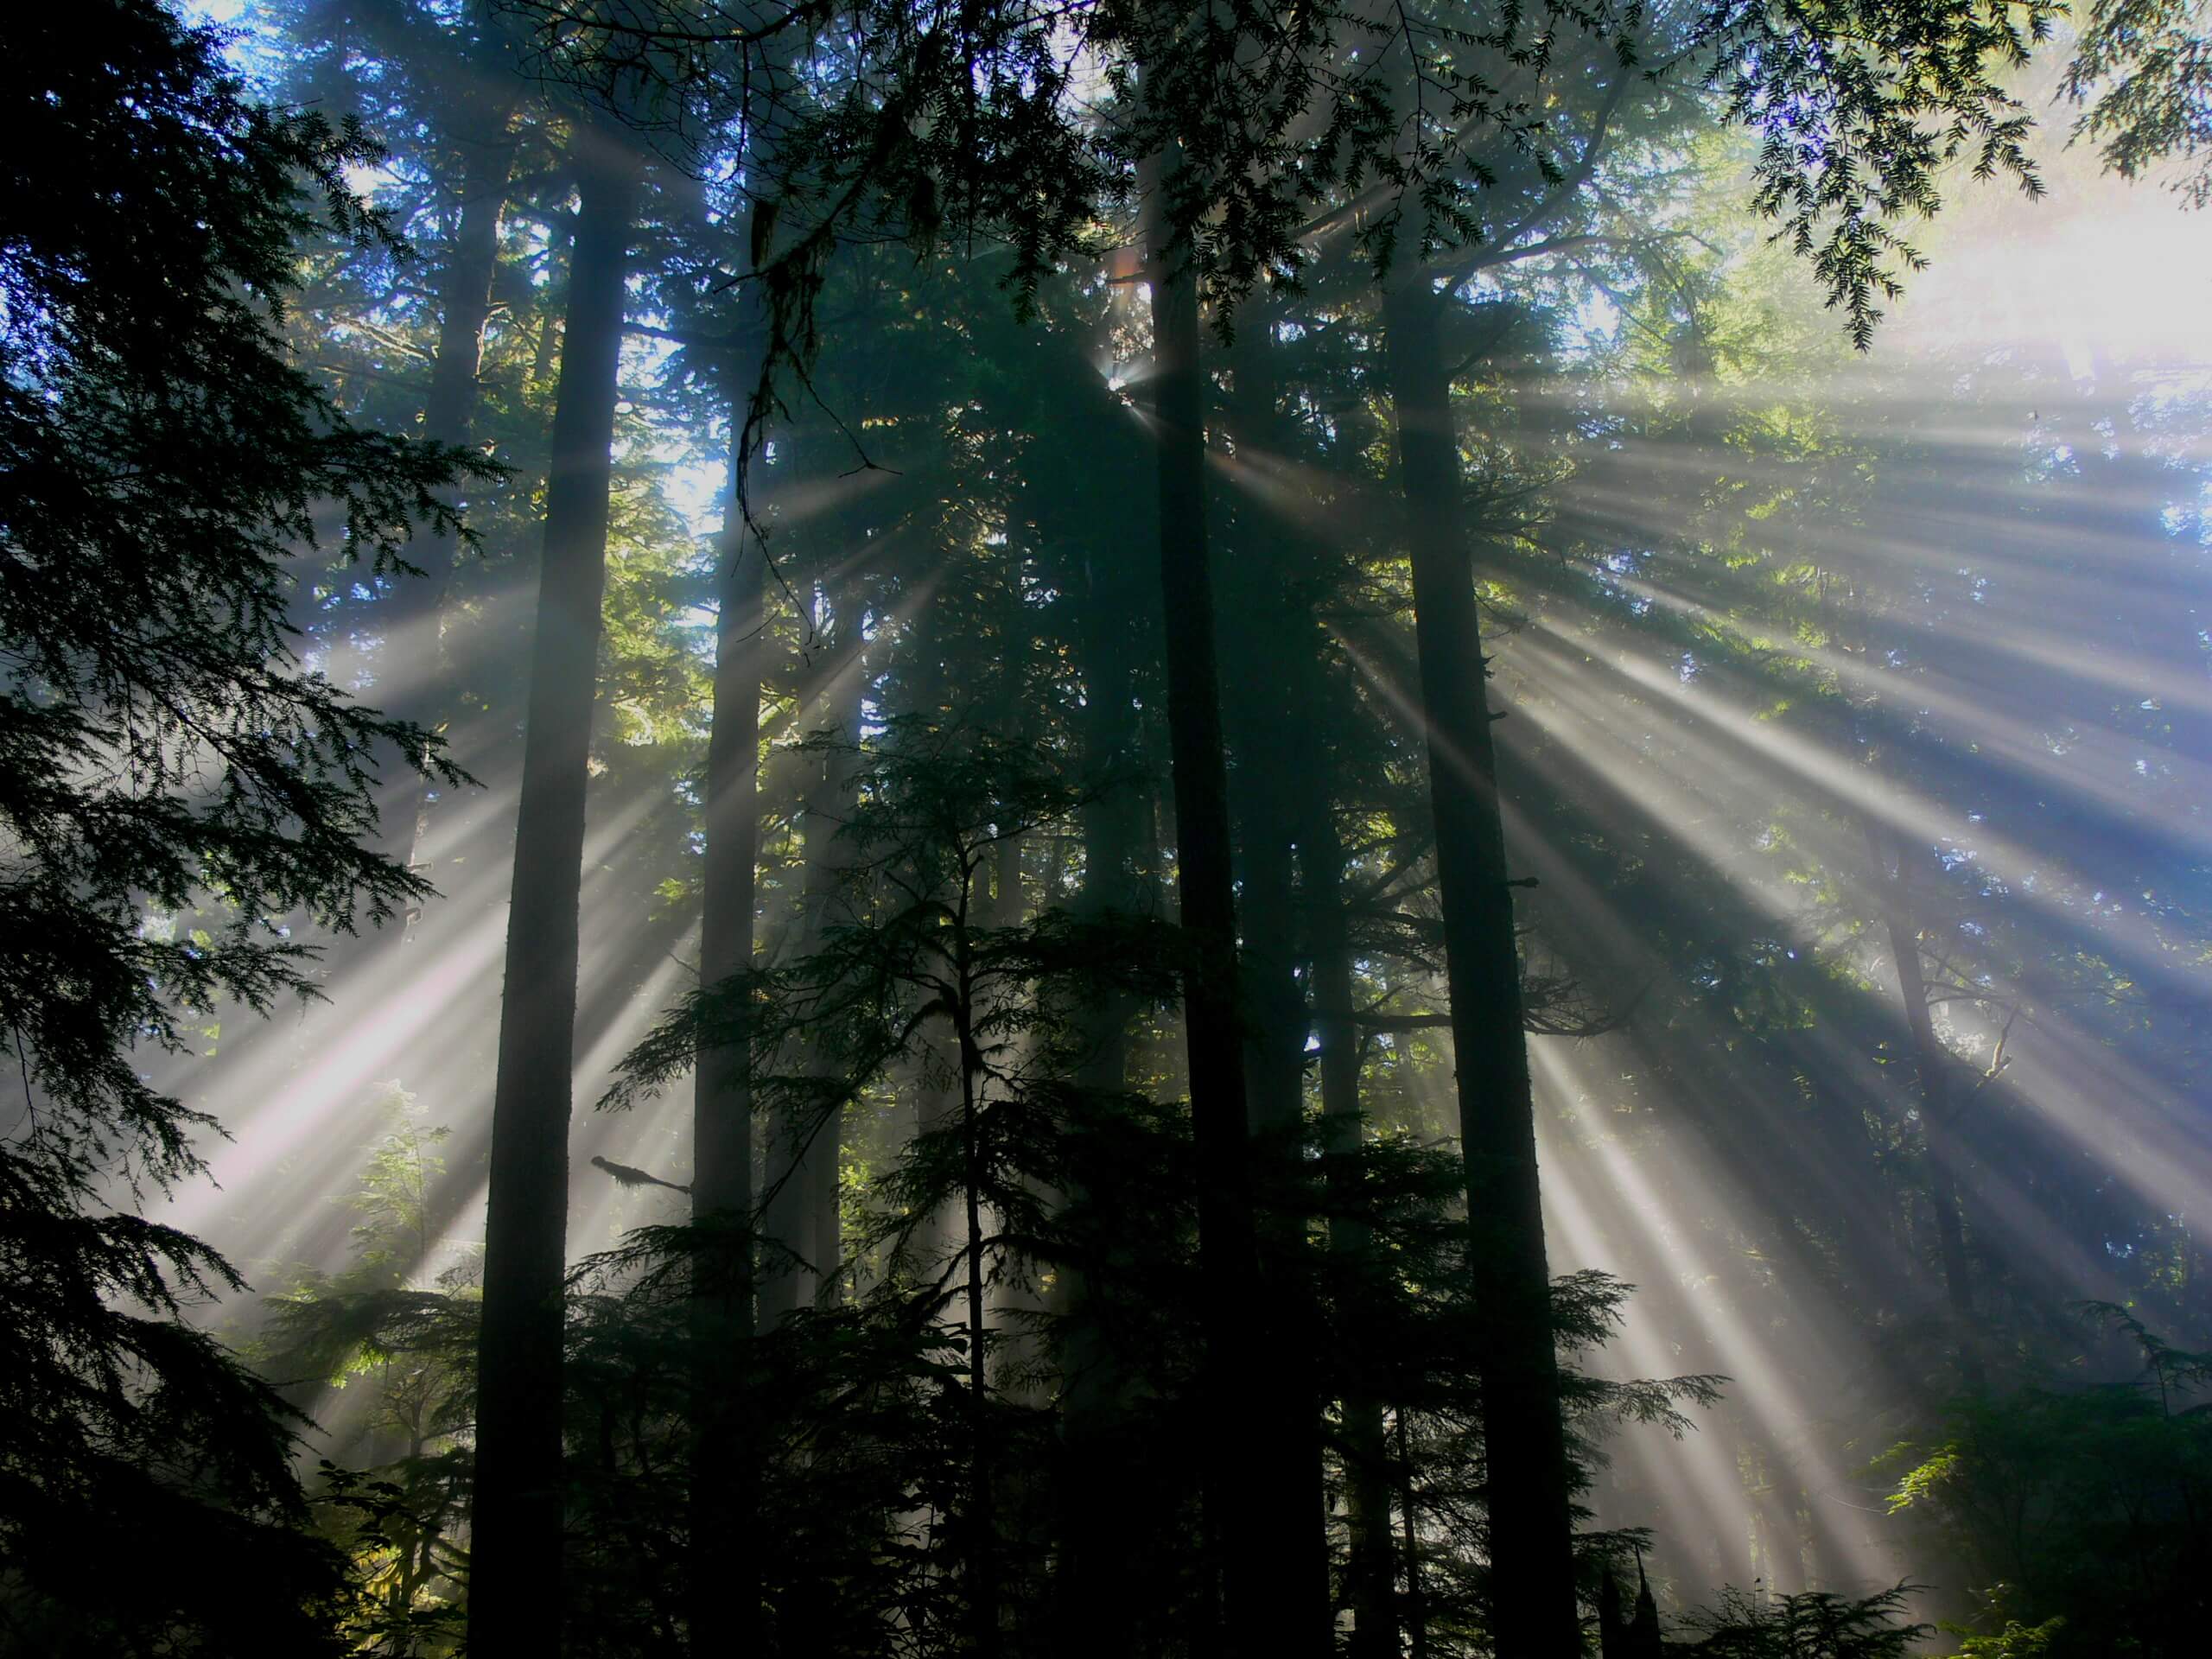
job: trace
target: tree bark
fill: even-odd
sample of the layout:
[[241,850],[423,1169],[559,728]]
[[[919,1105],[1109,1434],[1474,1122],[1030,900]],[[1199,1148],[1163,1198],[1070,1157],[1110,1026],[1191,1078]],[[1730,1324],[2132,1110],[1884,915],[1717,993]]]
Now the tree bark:
[[586,134],[579,149],[579,210],[553,436],[536,634],[533,646],[495,1090],[484,1268],[469,1623],[478,1649],[550,1656],[560,1651],[563,1563],[562,1381],[568,1171],[585,802],[601,618],[613,436],[628,251],[639,169],[615,142]]
[[1970,1268],[1964,1241],[1958,1185],[1950,1153],[1953,1126],[1946,1066],[1950,1058],[1934,1032],[1918,938],[1910,919],[1910,851],[1903,836],[1867,817],[1865,829],[1885,930],[1896,967],[1921,1099],[1923,1143],[1948,1306],[1959,1328],[1961,1372],[1971,1388],[1980,1388],[1983,1374],[1975,1346],[1975,1319]]
[[[760,1605],[759,1547],[752,1534],[758,1481],[741,1442],[733,1386],[753,1325],[753,1124],[748,1047],[741,1043],[702,1052],[694,1079],[692,1219],[716,1231],[696,1264],[693,1307],[695,1449],[692,1463],[690,1630],[693,1652],[744,1655],[758,1650]],[[719,552],[717,651],[707,768],[700,978],[704,987],[747,970],[753,957],[758,847],[758,749],[766,560],[761,550],[749,547],[735,502],[745,388],[740,375],[734,400],[731,504]]]
[[[1299,521],[1249,487],[1236,495],[1230,537],[1238,625],[1230,634],[1238,646],[1224,709],[1237,761],[1232,788],[1243,866],[1241,983],[1243,989],[1249,1127],[1268,1159],[1299,1158],[1294,1141],[1304,1119],[1306,1046],[1312,1022],[1298,968],[1296,871],[1298,821],[1293,768],[1285,763],[1316,674],[1314,618],[1299,601],[1298,565],[1311,550]],[[1268,1324],[1285,1408],[1281,1500],[1313,1521],[1289,1567],[1294,1576],[1310,1575],[1325,1599],[1316,1616],[1328,1622],[1327,1494],[1319,1371],[1297,1332],[1317,1328],[1306,1276],[1306,1216],[1263,1210],[1257,1217]],[[1248,476],[1256,456],[1286,451],[1288,439],[1278,413],[1273,316],[1255,300],[1231,346],[1230,427]],[[1326,791],[1326,765],[1316,755],[1302,770]]]
[[[1139,1620],[1127,1589],[1137,1574],[1133,1561],[1148,1497],[1131,1478],[1123,1365],[1108,1341],[1093,1306],[1094,1287],[1073,1267],[1061,1270],[1058,1365],[1062,1379],[1059,1425],[1065,1461],[1053,1587],[1059,1649],[1071,1659],[1133,1659]],[[1124,564],[1092,555],[1085,558],[1078,640],[1084,695],[1078,717],[1085,780],[1096,792],[1080,810],[1085,875],[1077,906],[1085,920],[1099,922],[1141,912],[1145,886],[1135,872],[1150,813],[1136,771],[1136,612],[1141,598]],[[1080,1011],[1083,1058],[1075,1079],[1084,1090],[1111,1095],[1128,1087],[1128,1030],[1135,1011],[1133,999],[1109,995]]]
[[1394,1413],[1398,1470],[1402,1482],[1401,1507],[1405,1577],[1405,1612],[1409,1643],[1409,1659],[1428,1659],[1427,1606],[1420,1558],[1416,1490],[1405,1410],[1402,1406]]
[[[470,441],[481,396],[478,380],[498,270],[498,238],[515,147],[511,130],[514,100],[500,96],[484,107],[462,144],[467,157],[458,194],[457,218],[441,292],[440,334],[423,417],[423,435],[438,442],[463,446]],[[457,541],[449,532],[422,537],[411,558],[423,574],[401,582],[385,604],[387,674],[401,665],[391,661],[395,650],[416,652],[388,706],[416,724],[436,730],[448,714],[449,677],[442,643],[434,636],[454,565]],[[410,770],[393,808],[398,821],[386,829],[396,858],[411,868],[419,861],[430,794],[425,779]],[[404,943],[419,920],[420,906],[410,906],[394,941]]]
[[[761,1279],[759,1318],[768,1325],[798,1308],[836,1298],[841,1245],[838,1178],[842,1112],[834,1108],[817,1119],[779,1111],[772,1128],[767,1191],[763,1196],[765,1233],[798,1260],[779,1259],[766,1265]],[[833,753],[804,757],[817,769],[806,791],[802,912],[795,945],[801,957],[816,949],[836,899],[842,866],[836,835],[849,817],[856,782],[854,768],[842,756]],[[837,628],[853,630],[851,638],[838,637],[823,664],[815,695],[812,730],[855,739],[867,681],[858,652],[857,617],[846,615],[841,604],[834,618]]]
[[990,1431],[986,1251],[988,1234],[980,1192],[983,1177],[980,1122],[987,1083],[975,1029],[980,1012],[973,958],[975,923],[989,925],[988,916],[977,917],[976,872],[969,872],[957,899],[956,957],[957,993],[952,1011],[959,1066],[963,1174],[963,1286],[967,1426],[969,1433],[968,1506],[963,1518],[969,1650],[982,1659],[996,1659],[1001,1645],[995,1503]]
[[1252,1198],[1226,768],[1205,510],[1205,404],[1197,285],[1185,246],[1168,230],[1161,194],[1178,160],[1166,156],[1147,165],[1154,360],[1149,395],[1158,449],[1160,548],[1180,919],[1195,960],[1185,983],[1185,1033],[1196,1161],[1205,1344],[1202,1408],[1208,1425],[1205,1500],[1219,1558],[1224,1653],[1242,1659],[1283,1659],[1324,1652],[1329,1639],[1325,1574],[1311,1570],[1323,1517],[1306,1510],[1297,1448],[1312,1433],[1295,1387],[1287,1389],[1268,1341]]
[[[1224,709],[1237,759],[1232,790],[1243,875],[1242,979],[1245,992],[1248,1091],[1252,1129],[1262,1135],[1293,1131],[1303,1115],[1304,1046],[1310,1022],[1296,974],[1294,890],[1295,869],[1289,769],[1282,761],[1295,724],[1290,708],[1301,626],[1312,622],[1285,600],[1285,551],[1297,531],[1252,490],[1237,496],[1230,539],[1237,612],[1243,622],[1230,636],[1238,645]],[[1269,318],[1255,303],[1243,321],[1230,354],[1233,377],[1232,431],[1241,451],[1280,450],[1283,446],[1276,414]]]
[[1450,410],[1450,377],[1439,329],[1442,301],[1420,276],[1400,269],[1385,286],[1383,315],[1413,576],[1422,711],[1437,840],[1437,861],[1469,1205],[1471,1287],[1478,1313],[1491,1549],[1492,1636],[1499,1659],[1572,1659],[1580,1652],[1569,1481],[1537,1167],[1533,1097],[1522,1026],[1522,988],[1478,616],[1463,527],[1459,458]]
[[[1316,1017],[1323,1114],[1332,1149],[1342,1154],[1357,1148],[1361,1134],[1359,1033],[1346,1012],[1353,1007],[1352,954],[1342,889],[1344,858],[1322,774],[1309,769],[1311,785],[1300,817],[1300,852],[1311,939],[1313,985]],[[1348,1649],[1351,1659],[1398,1659],[1401,1649],[1395,1605],[1391,1490],[1383,1407],[1373,1397],[1350,1389],[1339,1403],[1343,1427],[1348,1541],[1346,1595],[1355,1622]],[[1370,1230],[1354,1219],[1340,1218],[1330,1226],[1330,1251],[1355,1264],[1371,1250]],[[1350,1332],[1355,1360],[1363,1344]]]

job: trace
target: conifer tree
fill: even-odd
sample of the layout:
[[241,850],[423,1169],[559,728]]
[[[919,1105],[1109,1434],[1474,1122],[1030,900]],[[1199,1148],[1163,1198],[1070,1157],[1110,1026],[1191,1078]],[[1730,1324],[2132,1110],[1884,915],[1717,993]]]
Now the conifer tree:
[[639,162],[621,135],[582,124],[575,146],[579,203],[555,423],[518,814],[488,1185],[470,1611],[471,1629],[544,1652],[558,1650],[563,1501],[561,1392],[571,1096],[586,791],[602,620],[611,445]]
[[[198,1140],[219,1126],[147,1082],[147,1057],[185,1051],[198,1015],[228,998],[260,1011],[310,990],[313,950],[279,920],[304,914],[334,930],[391,920],[424,886],[372,849],[375,746],[453,782],[429,735],[357,704],[302,662],[288,617],[293,556],[337,526],[364,569],[397,572],[416,528],[456,529],[440,493],[471,469],[454,452],[356,429],[285,351],[278,332],[302,238],[383,232],[346,186],[346,169],[377,154],[358,129],[251,103],[213,38],[146,0],[100,0],[91,17],[45,15],[12,27],[0,91],[13,135],[0,199],[0,813],[8,848],[0,892],[10,945],[0,967],[1,1040],[22,1094],[0,1149],[0,1300],[13,1340],[0,1464],[0,1536],[10,1562],[6,1614],[14,1638],[51,1652],[315,1652],[332,1646],[340,1588],[329,1553],[294,1529],[302,1512],[288,1458],[298,1420],[182,1309],[242,1283],[222,1255],[137,1206],[200,1171]],[[241,1597],[226,1574],[253,1573],[261,1592]]]

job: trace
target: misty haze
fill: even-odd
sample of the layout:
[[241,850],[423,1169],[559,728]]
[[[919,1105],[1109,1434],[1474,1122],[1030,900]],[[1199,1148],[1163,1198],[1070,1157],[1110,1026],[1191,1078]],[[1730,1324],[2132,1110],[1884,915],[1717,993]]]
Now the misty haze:
[[436,1659],[2190,1659],[2212,1645],[2212,5],[2206,0],[87,0],[5,9],[0,60],[0,1656]]

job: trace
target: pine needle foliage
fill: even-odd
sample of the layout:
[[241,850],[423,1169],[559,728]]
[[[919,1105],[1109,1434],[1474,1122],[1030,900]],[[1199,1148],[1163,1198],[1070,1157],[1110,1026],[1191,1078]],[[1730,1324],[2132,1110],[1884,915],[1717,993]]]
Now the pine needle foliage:
[[2109,170],[2131,181],[2168,161],[2187,163],[2173,178],[2172,188],[2195,207],[2212,207],[2212,11],[2200,0],[2093,0],[2078,12],[2076,49],[2063,78],[2063,92],[2082,109],[2074,129],[2075,138],[2094,141]]
[[[2092,1303],[2082,1309],[2096,1339],[2065,1375],[2008,1391],[1971,1391],[1955,1401],[1937,1433],[1896,1449],[1886,1461],[1904,1463],[1891,1507],[1937,1523],[1935,1542],[1958,1555],[1981,1608],[1979,1637],[1987,1651],[2042,1652],[2058,1659],[2094,1654],[2177,1652],[2188,1649],[2212,1612],[2212,1354],[2172,1345],[2124,1306]],[[2084,1385],[2077,1371],[2110,1361],[2095,1350],[2114,1338],[2136,1363],[2133,1375]]]
[[[803,1144],[899,1066],[925,1077],[949,1104],[941,1120],[919,1125],[893,1164],[874,1178],[846,1261],[803,1264],[861,1293],[849,1305],[803,1310],[745,1345],[738,1416],[750,1421],[765,1513],[811,1533],[827,1515],[880,1541],[841,1596],[850,1618],[877,1606],[914,1653],[972,1649],[986,1631],[1041,1620],[1046,1574],[1040,1529],[1008,1526],[1008,1506],[1048,1506],[1053,1445],[1042,1315],[1001,1323],[995,1311],[1009,1292],[1031,1297],[1127,1220],[1056,1196],[1125,1187],[1086,1154],[1132,1153],[1173,1192],[1173,1145],[1142,1101],[1077,1085],[1090,1001],[1106,992],[1165,1003],[1188,963],[1179,932],[1160,923],[1089,919],[1052,908],[1007,925],[988,912],[986,885],[1001,844],[1065,824],[1087,800],[1041,749],[960,721],[901,717],[865,746],[819,738],[799,747],[857,768],[858,803],[841,830],[840,888],[813,953],[699,988],[631,1053],[606,1104],[626,1108],[675,1078],[703,1048],[742,1046],[755,1111]],[[709,1221],[633,1237],[627,1265],[644,1272],[634,1294],[688,1272],[727,1273],[736,1251]],[[850,1547],[827,1538],[765,1589],[784,1650],[823,1618],[808,1583]],[[788,1269],[789,1251],[765,1238],[753,1244],[761,1274]],[[1187,1234],[1186,1218],[1166,1225],[1169,1255]],[[830,1503],[823,1482],[858,1485]]]
[[1688,1640],[1676,1639],[1675,1650],[1715,1659],[1903,1659],[1932,1632],[1928,1626],[1906,1621],[1904,1611],[1909,1586],[1900,1586],[1867,1596],[1851,1596],[1824,1590],[1769,1596],[1730,1586],[1710,1608],[1699,1610],[1685,1620]]
[[387,1131],[370,1149],[349,1206],[360,1218],[352,1231],[352,1264],[336,1274],[306,1273],[287,1294],[268,1300],[269,1322],[252,1351],[258,1372],[318,1417],[330,1438],[309,1488],[315,1525],[347,1559],[354,1593],[341,1630],[355,1651],[428,1659],[455,1651],[460,1639],[474,1458],[467,1436],[473,1427],[479,1306],[466,1260],[426,1284],[414,1274],[432,1255],[438,1190],[446,1180],[443,1128],[429,1126],[410,1092],[394,1084],[386,1091]]
[[[803,385],[821,344],[816,306],[840,241],[901,236],[925,252],[947,238],[996,242],[1012,254],[1003,282],[1025,316],[1055,267],[1109,246],[1115,214],[1135,202],[1141,162],[1163,156],[1161,211],[1226,334],[1236,307],[1263,281],[1295,289],[1325,228],[1347,225],[1376,266],[1484,239],[1481,197],[1508,167],[1534,169],[1561,197],[1591,186],[1596,156],[1571,168],[1550,153],[1561,89],[1603,60],[1624,75],[1615,99],[1662,103],[1700,86],[1725,118],[1758,137],[1753,202],[1812,270],[1862,349],[1920,256],[1909,231],[1939,206],[1942,169],[1963,156],[1975,175],[2041,189],[2024,145],[2031,118],[1999,79],[2051,35],[2060,0],[1710,0],[1675,9],[1634,0],[1512,0],[1493,4],[1160,5],[1149,0],[1092,0],[1074,8],[1018,0],[943,9],[881,0],[861,6],[726,4],[721,0],[517,0],[543,67],[696,159],[727,129],[742,128],[767,163],[746,186],[757,203],[749,260],[728,281],[758,285],[770,327],[754,423],[766,418],[779,384]],[[817,29],[841,41],[820,86],[788,67]],[[2092,118],[2145,126],[2109,97]]]
[[218,1253],[122,1205],[195,1172],[194,1135],[215,1126],[149,1083],[135,1050],[182,1051],[187,1013],[309,994],[312,955],[286,925],[305,917],[337,930],[390,917],[424,884],[362,845],[374,829],[372,753],[460,781],[429,735],[353,703],[298,655],[291,562],[333,535],[370,580],[404,573],[403,546],[418,525],[458,530],[442,490],[481,461],[352,428],[287,353],[277,333],[301,238],[383,234],[345,186],[346,169],[376,155],[360,131],[248,102],[212,34],[189,29],[149,0],[12,19],[0,86],[10,139],[0,182],[0,1050],[22,1090],[0,1144],[0,1321],[12,1338],[0,1395],[0,1621],[39,1651],[321,1652],[340,1586],[334,1556],[302,1532],[288,1450],[298,1419],[181,1313],[188,1303],[242,1286]]

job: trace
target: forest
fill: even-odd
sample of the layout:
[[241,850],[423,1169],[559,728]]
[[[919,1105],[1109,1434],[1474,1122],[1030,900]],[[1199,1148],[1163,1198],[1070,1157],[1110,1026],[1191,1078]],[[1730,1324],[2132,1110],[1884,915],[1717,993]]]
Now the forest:
[[2147,0],[77,0],[0,24],[0,1655],[208,1659],[2181,1659],[2212,1644],[2212,3]]

